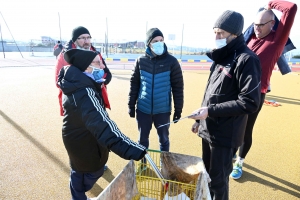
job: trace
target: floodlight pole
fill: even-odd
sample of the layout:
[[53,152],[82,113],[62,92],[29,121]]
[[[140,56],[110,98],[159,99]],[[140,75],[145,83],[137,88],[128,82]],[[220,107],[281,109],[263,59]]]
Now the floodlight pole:
[[183,23],[182,34],[181,48],[180,58],[181,60],[182,54],[182,49],[183,39],[184,25]]
[[146,23],[146,34],[148,30],[148,20]]
[[4,57],[5,58],[4,46],[3,41],[1,27],[1,23],[0,25],[0,31],[1,37],[2,49]]
[[6,22],[0,10],[0,13],[9,31],[15,43],[15,44],[17,47],[22,57],[23,58],[24,58],[15,40]]
[[174,43],[174,39],[173,42],[173,57],[174,55],[174,48],[175,44]]
[[106,56],[108,59],[108,26],[107,17],[106,20]]
[[59,24],[60,38],[61,43],[63,44],[61,36],[61,28],[60,19],[60,15],[58,11]]

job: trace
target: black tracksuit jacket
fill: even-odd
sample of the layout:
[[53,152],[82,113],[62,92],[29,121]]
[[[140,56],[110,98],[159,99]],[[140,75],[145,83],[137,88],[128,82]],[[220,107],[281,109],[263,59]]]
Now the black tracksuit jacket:
[[251,51],[246,45],[244,41],[243,35],[240,35],[224,47],[213,51],[207,54],[214,62],[211,67],[211,71],[204,96],[202,104],[203,107],[208,107],[208,117],[204,120],[200,120],[199,135],[201,137],[213,145],[233,148],[237,148],[242,144],[246,127],[248,115],[258,110],[261,95],[260,93],[261,67],[259,59],[256,54]]
[[99,170],[104,166],[107,161],[109,152],[110,150],[125,159],[139,160],[145,156],[145,147],[131,140],[119,130],[115,122],[110,119],[104,107],[101,95],[101,91],[98,87],[96,82],[84,74],[77,68],[73,66],[66,66],[60,71],[57,83],[63,92],[63,106],[65,111],[64,115],[62,131],[62,136],[64,144],[69,156],[71,168],[76,171],[83,172],[94,172]]

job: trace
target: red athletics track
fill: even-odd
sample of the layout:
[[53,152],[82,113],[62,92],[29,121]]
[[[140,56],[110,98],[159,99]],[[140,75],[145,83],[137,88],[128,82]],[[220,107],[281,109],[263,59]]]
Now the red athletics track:
[[[210,67],[212,63],[211,62],[207,62],[193,63],[183,62],[185,63],[181,63],[182,69],[185,70],[209,70]],[[112,61],[107,61],[106,63],[110,69],[131,69],[133,68],[135,63],[133,62]],[[292,72],[300,72],[300,66],[299,64],[297,65],[292,65]],[[273,70],[277,70],[276,68]]]

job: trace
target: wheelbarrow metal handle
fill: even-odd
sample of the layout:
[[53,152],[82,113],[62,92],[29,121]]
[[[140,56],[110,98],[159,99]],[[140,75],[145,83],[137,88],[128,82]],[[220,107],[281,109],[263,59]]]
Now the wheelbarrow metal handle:
[[146,159],[149,163],[153,169],[157,176],[165,187],[166,183],[166,181],[165,183],[164,178],[160,171],[153,160],[152,159],[148,153],[146,153],[145,156]]

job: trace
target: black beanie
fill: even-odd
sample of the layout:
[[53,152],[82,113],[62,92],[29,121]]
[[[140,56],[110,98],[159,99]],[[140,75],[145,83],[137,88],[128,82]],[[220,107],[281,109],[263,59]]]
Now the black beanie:
[[82,72],[86,70],[91,63],[98,54],[96,52],[84,50],[78,49],[71,49],[67,51],[66,51],[64,55],[64,59],[70,64],[80,69]]
[[72,41],[75,42],[80,35],[84,34],[88,34],[90,35],[89,31],[85,27],[79,26],[75,28],[74,28],[72,32]]
[[244,20],[243,16],[239,13],[234,11],[228,10],[222,13],[222,14],[216,21],[213,28],[219,28],[224,30],[228,32],[238,36],[242,33],[244,24]]
[[152,28],[148,30],[146,34],[146,40],[147,44],[146,45],[148,46],[152,40],[154,38],[158,36],[160,36],[164,37],[161,31],[157,28]]

